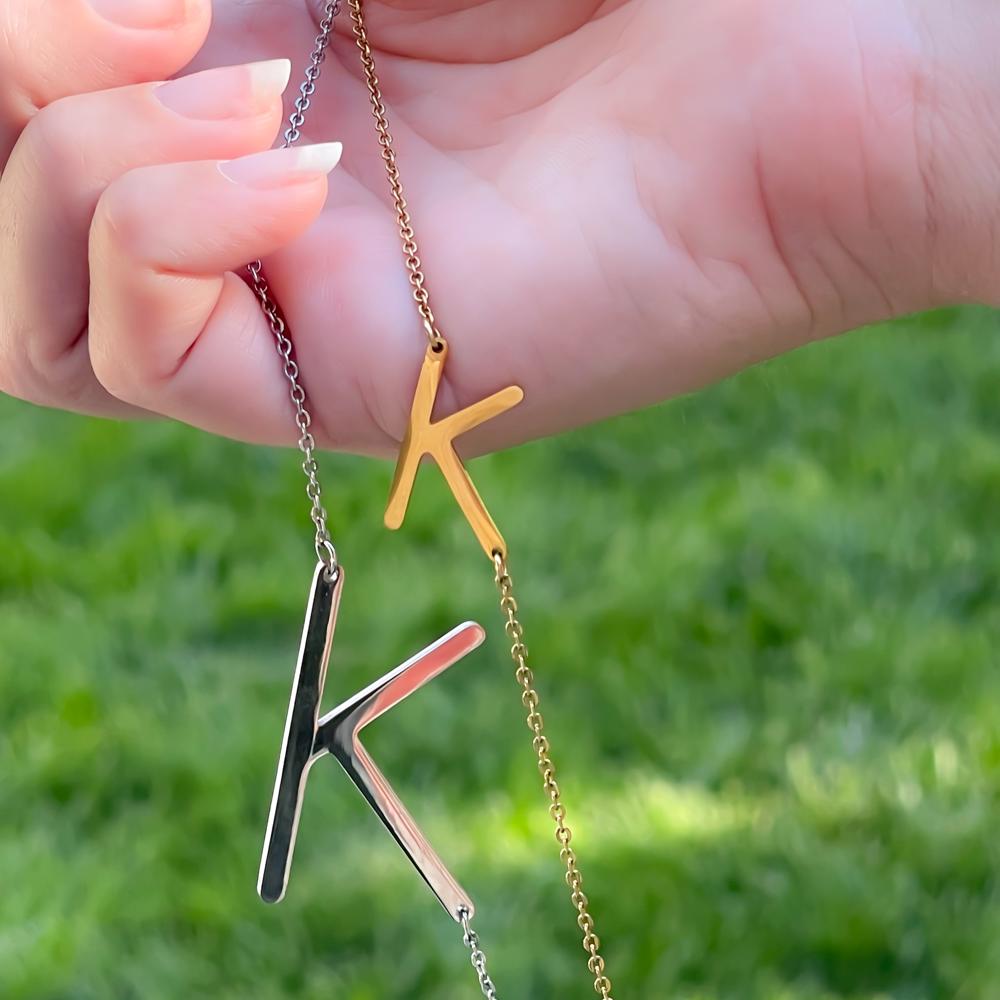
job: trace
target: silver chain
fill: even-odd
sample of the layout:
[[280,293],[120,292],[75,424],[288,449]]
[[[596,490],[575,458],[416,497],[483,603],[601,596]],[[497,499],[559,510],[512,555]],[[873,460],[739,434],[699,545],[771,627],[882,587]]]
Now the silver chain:
[[460,921],[464,932],[463,942],[470,953],[471,963],[476,971],[483,996],[488,1000],[498,1000],[496,988],[487,970],[485,953],[481,949],[478,934],[471,928],[471,919],[468,909],[462,908],[459,912]]
[[[311,504],[310,517],[315,529],[315,548],[317,557],[325,566],[331,577],[338,569],[338,559],[328,526],[328,514],[323,503],[316,452],[316,440],[311,430],[312,420],[298,365],[294,357],[294,345],[287,332],[286,322],[263,274],[262,261],[256,260],[248,266],[252,287],[259,300],[275,341],[278,353],[283,362],[283,374],[289,384],[289,395],[295,410],[294,418],[299,434],[297,445],[303,456],[302,468],[307,480],[306,494]],[[325,6],[319,33],[284,136],[282,148],[289,148],[299,140],[332,35],[334,21],[341,8],[341,0],[329,0]]]
[[[283,374],[289,384],[289,395],[295,410],[294,420],[299,431],[298,447],[303,456],[302,467],[307,479],[306,493],[311,503],[310,517],[315,529],[315,546],[318,559],[326,566],[328,574],[336,574],[338,567],[337,555],[328,527],[328,515],[323,503],[316,452],[317,444],[311,430],[312,419],[297,363],[294,357],[294,345],[287,332],[287,324],[264,276],[262,262],[258,259],[247,266],[252,285],[274,337],[278,353],[283,363]],[[283,148],[289,148],[301,138],[301,132],[333,33],[334,22],[341,9],[342,0],[327,0],[319,25],[320,30],[284,135]],[[464,943],[470,953],[471,963],[476,972],[483,995],[487,1000],[498,1000],[496,989],[487,971],[485,955],[480,946],[478,935],[472,928],[469,911],[463,908],[459,913]]]

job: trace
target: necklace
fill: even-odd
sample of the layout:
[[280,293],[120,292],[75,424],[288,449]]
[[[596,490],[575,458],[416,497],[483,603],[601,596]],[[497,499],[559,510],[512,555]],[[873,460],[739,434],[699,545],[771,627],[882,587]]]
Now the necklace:
[[[308,773],[313,764],[328,754],[336,759],[451,917],[458,923],[484,998],[498,1000],[473,923],[473,901],[449,872],[359,740],[363,728],[483,643],[485,630],[471,622],[459,626],[324,716],[319,716],[344,578],[324,509],[310,411],[285,320],[264,276],[262,263],[256,260],[248,268],[252,285],[271,328],[288,385],[302,455],[317,559],[279,759],[257,888],[264,901],[278,902],[286,891]],[[395,530],[403,525],[421,459],[428,455],[437,464],[491,564],[506,633],[542,783],[595,992],[603,1000],[612,1000],[611,987],[592,918],[543,719],[508,561],[508,547],[454,448],[454,439],[519,404],[524,395],[520,387],[510,386],[462,410],[434,422],[432,414],[450,349],[433,312],[366,25],[363,0],[348,0],[353,30],[369,94],[374,126],[394,206],[409,282],[428,343],[385,512],[385,526]],[[323,9],[319,33],[283,139],[285,148],[298,142],[331,41],[342,0],[328,0]]]

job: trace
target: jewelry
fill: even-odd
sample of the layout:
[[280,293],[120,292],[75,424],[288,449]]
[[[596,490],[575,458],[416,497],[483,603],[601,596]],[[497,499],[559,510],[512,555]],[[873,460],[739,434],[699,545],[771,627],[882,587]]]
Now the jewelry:
[[362,744],[359,735],[365,727],[477,647],[485,640],[485,630],[472,622],[460,626],[323,717],[318,718],[344,578],[343,568],[331,574],[321,564],[316,570],[291,697],[258,881],[258,892],[266,902],[277,902],[285,895],[308,772],[316,761],[328,754],[336,758],[413,863],[447,911],[459,919],[464,911],[470,919],[474,912],[473,903],[444,866]]
[[401,447],[384,519],[386,526],[394,530],[402,526],[421,459],[427,454],[434,459],[449,485],[455,498],[488,556],[505,549],[505,543],[454,448],[453,442],[455,438],[517,405],[524,398],[520,387],[511,386],[446,418],[433,422],[431,418],[448,354],[447,342],[435,338],[428,347],[415,393],[407,432]]
[[[249,265],[250,280],[274,335],[294,407],[318,558],[290,702],[257,887],[263,899],[274,902],[282,898],[286,888],[308,771],[326,753],[336,758],[448,912],[459,923],[484,998],[498,1000],[472,920],[474,904],[445,867],[357,738],[364,726],[481,644],[486,634],[476,623],[464,624],[320,719],[319,712],[344,576],[331,539],[319,481],[310,414],[285,322],[263,275],[261,261]],[[544,724],[509,567],[507,545],[455,450],[455,438],[521,403],[523,391],[514,385],[437,422],[431,418],[450,346],[438,327],[431,305],[364,17],[364,0],[348,0],[355,39],[360,53],[378,141],[387,174],[413,298],[428,342],[385,514],[386,527],[398,529],[404,520],[422,456],[434,458],[485,553],[490,558],[513,663],[556,836],[595,991],[604,1000],[611,1000],[611,986],[589,908]],[[323,10],[319,34],[283,141],[286,147],[298,141],[330,43],[342,0],[328,0]]]

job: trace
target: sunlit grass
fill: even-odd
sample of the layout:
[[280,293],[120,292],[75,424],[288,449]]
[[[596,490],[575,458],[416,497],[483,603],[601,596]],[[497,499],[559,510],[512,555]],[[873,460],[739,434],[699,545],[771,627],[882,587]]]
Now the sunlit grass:
[[[1000,339],[991,315],[943,314],[821,345],[669,406],[476,463],[476,477],[511,542],[528,636],[584,871],[619,1000],[991,1000],[1000,994],[1000,663]],[[2,1000],[330,1000],[468,1000],[475,990],[458,935],[332,761],[313,770],[289,899],[268,910],[253,895],[257,858],[311,564],[302,488],[292,455],[234,445],[166,424],[115,427],[5,402],[0,403],[0,990]],[[467,617],[487,625],[490,642],[371,729],[369,747],[481,909],[478,920],[504,1000],[587,997],[587,978],[499,622],[489,567],[436,476],[423,474],[406,531],[390,536],[379,525],[389,470],[380,464],[329,455],[323,461],[331,512],[348,577],[326,700],[345,696]]]

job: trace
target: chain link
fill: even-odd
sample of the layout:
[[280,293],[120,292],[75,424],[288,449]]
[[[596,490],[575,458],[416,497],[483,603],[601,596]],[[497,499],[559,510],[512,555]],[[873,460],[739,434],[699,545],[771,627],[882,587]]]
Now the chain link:
[[[550,813],[556,825],[556,835],[580,929],[596,993],[604,1000],[611,1000],[612,983],[605,973],[605,961],[599,952],[600,946],[574,849],[570,846],[572,833],[566,822],[566,808],[562,801],[542,716],[539,712],[539,696],[534,687],[534,675],[528,664],[523,627],[517,616],[517,606],[505,553],[497,551],[495,555],[496,582],[500,593],[500,605],[506,619],[505,629],[513,644],[511,654],[516,667],[516,677],[522,688],[522,701],[528,712],[527,723],[534,735],[533,743],[544,788],[550,800]],[[431,307],[411,218],[404,193],[386,109],[364,18],[364,0],[348,0],[357,44],[359,48],[382,157],[389,182],[413,296],[432,348],[444,344],[444,339],[437,326]],[[485,969],[485,959],[469,926],[467,913],[464,922],[466,946],[470,948],[485,996],[494,999],[495,993]]]
[[463,941],[470,954],[471,963],[476,971],[483,996],[489,1000],[498,1000],[496,988],[487,970],[485,953],[481,949],[478,934],[471,928],[471,916],[468,910],[463,907],[459,912],[459,917],[463,932]]
[[319,30],[300,91],[289,119],[289,124],[284,136],[283,148],[287,148],[295,144],[301,137],[301,129],[305,121],[305,116],[311,105],[311,101],[333,34],[334,23],[342,8],[342,0],[328,0],[323,10],[323,15],[319,23]]
[[[311,503],[310,517],[315,529],[316,554],[331,576],[338,571],[337,555],[329,533],[327,512],[323,504],[314,436],[311,431],[312,418],[285,320],[264,275],[262,261],[256,260],[247,266],[252,286],[270,327],[289,387],[289,396],[295,410],[295,422],[299,432],[298,446],[303,456],[302,467],[307,479],[307,495]],[[432,345],[443,344],[443,338],[437,330],[420,267],[420,262],[392,149],[385,110],[378,87],[371,51],[367,44],[360,4],[352,4],[358,41],[375,111],[383,154],[393,187],[414,295]],[[330,0],[325,5],[314,49],[284,135],[283,148],[288,148],[298,142],[332,37],[335,19],[341,8],[341,0]],[[484,997],[488,1000],[498,1000],[496,988],[488,972],[477,933],[472,929],[470,912],[463,908],[459,913],[463,936]]]
[[[295,410],[294,418],[299,434],[297,445],[303,456],[302,468],[307,480],[306,493],[311,505],[310,515],[315,531],[314,541],[317,558],[325,565],[329,577],[339,569],[337,555],[328,526],[328,514],[323,503],[316,452],[317,444],[311,429],[312,419],[298,365],[294,357],[294,345],[287,332],[287,324],[264,276],[262,261],[256,260],[247,266],[252,286],[270,327],[289,387],[289,396]],[[335,19],[341,8],[341,0],[330,0],[325,5],[313,51],[284,135],[283,148],[289,148],[301,138],[301,132],[332,36]]]
[[496,583],[500,596],[500,607],[505,619],[505,630],[511,642],[511,657],[516,667],[516,679],[522,690],[522,702],[527,712],[527,724],[533,735],[533,744],[544,789],[550,800],[549,812],[555,824],[555,837],[560,846],[560,857],[566,869],[565,879],[571,891],[571,900],[577,912],[577,923],[583,934],[583,947],[588,956],[588,967],[594,978],[594,991],[604,1000],[611,1000],[612,984],[605,971],[605,961],[600,952],[600,941],[595,931],[594,921],[589,911],[590,903],[583,889],[583,879],[574,850],[571,846],[572,832],[567,823],[567,813],[556,777],[556,770],[550,754],[550,743],[544,732],[544,720],[539,711],[540,699],[535,687],[534,673],[528,663],[528,651],[524,641],[524,628],[518,617],[518,607],[506,556],[498,551],[494,556]]
[[404,193],[386,110],[375,65],[373,53],[369,42],[363,9],[363,0],[349,0],[356,41],[359,48],[380,148],[393,199],[410,285],[429,342],[437,351],[444,345],[444,338],[437,325],[431,306],[408,205]]
[[[557,827],[555,833],[577,917],[596,993],[604,1000],[611,1000],[612,983],[605,973],[605,965],[578,865],[552,758],[530,666],[506,555],[498,551],[494,556],[501,611],[506,617],[505,630],[512,643],[511,654],[519,683],[545,792],[550,800],[550,814]],[[349,0],[356,41],[361,57],[382,156],[391,189],[411,287],[429,342],[435,347],[445,344],[432,311],[411,219],[402,186],[386,110],[365,23],[362,0]],[[316,458],[316,441],[310,429],[312,418],[284,318],[265,279],[261,260],[248,265],[251,281],[276,342],[300,434],[298,446],[303,455],[317,555],[331,573],[338,571],[337,555],[329,534],[327,513],[323,505]],[[319,33],[283,139],[285,149],[298,142],[328,48],[342,0],[330,0],[325,5]],[[470,912],[464,909],[459,914],[465,944],[485,1000],[499,1000],[476,932],[472,929]]]

